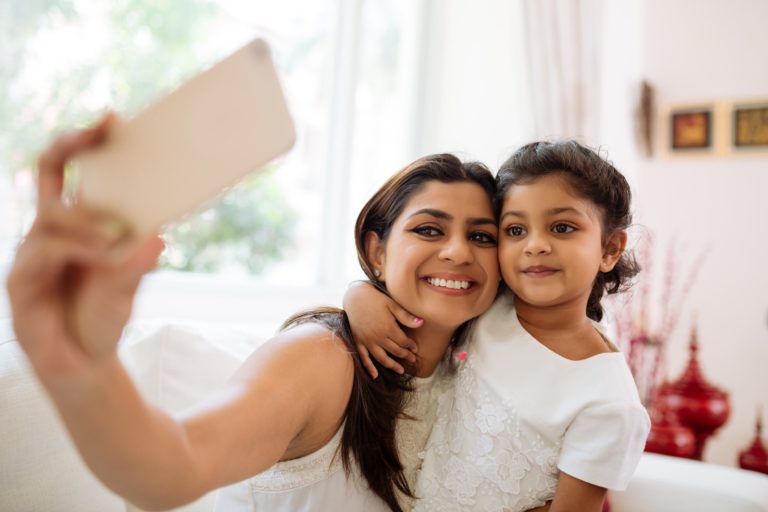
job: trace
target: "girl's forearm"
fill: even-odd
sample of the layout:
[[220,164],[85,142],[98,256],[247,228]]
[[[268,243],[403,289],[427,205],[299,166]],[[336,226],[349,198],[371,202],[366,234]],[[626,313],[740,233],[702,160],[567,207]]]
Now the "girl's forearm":
[[66,427],[85,462],[101,481],[112,490],[138,506],[148,509],[167,509],[190,501],[207,491],[183,427],[169,415],[144,401],[116,355],[115,356],[96,367],[65,378],[42,378],[44,384],[57,407]]

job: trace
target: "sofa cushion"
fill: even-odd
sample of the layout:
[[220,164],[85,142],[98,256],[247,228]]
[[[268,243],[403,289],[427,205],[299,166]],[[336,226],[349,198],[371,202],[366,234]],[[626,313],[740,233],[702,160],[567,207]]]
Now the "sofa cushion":
[[[0,510],[39,511],[75,510],[104,512],[137,510],[112,493],[92,475],[77,453],[45,392],[34,376],[8,322],[0,323],[0,391],[0,475],[3,491],[0,495]],[[154,322],[140,322],[128,325],[119,347],[121,360],[148,401],[171,413],[176,413],[204,399],[221,386],[247,356],[265,337],[252,328],[232,327],[213,324],[173,324]],[[202,512],[212,510],[215,497],[213,493],[177,510],[187,512]]]

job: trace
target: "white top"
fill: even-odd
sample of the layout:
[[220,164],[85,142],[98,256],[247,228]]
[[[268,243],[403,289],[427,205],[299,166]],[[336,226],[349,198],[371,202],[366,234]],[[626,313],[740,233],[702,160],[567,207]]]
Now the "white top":
[[438,400],[437,419],[425,450],[425,457],[417,487],[418,501],[414,510],[492,510],[521,511],[543,505],[554,497],[559,470],[584,481],[603,487],[620,490],[626,488],[643,451],[650,423],[623,355],[619,352],[604,353],[579,361],[568,360],[546,348],[522,328],[514,309],[512,295],[500,296],[474,327],[467,358],[452,386]]
[[[372,493],[354,460],[349,476],[344,472],[341,461],[340,446],[344,425],[342,425],[328,443],[317,451],[301,458],[279,462],[267,470],[253,477],[219,490],[215,512],[267,511],[272,512],[336,512],[341,510],[375,512],[390,510],[384,501]],[[431,431],[437,408],[435,395],[444,390],[446,378],[445,371],[441,366],[430,378],[413,378],[414,391],[410,394],[404,412],[416,421],[404,419],[398,422],[396,434],[399,453],[406,477],[412,489],[415,489],[415,477],[421,462],[418,454],[424,447]],[[404,510],[411,510],[411,503],[403,497],[400,501]]]

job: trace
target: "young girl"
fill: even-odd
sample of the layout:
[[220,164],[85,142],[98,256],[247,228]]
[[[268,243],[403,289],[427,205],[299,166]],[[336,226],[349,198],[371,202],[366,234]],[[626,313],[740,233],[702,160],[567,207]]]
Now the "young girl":
[[[532,143],[518,150],[503,164],[497,176],[496,208],[499,214],[499,259],[503,280],[510,289],[501,293],[491,308],[473,326],[468,347],[453,387],[438,400],[438,417],[425,450],[416,493],[419,499],[414,510],[527,510],[542,506],[557,510],[599,511],[607,489],[624,489],[638,463],[650,425],[624,358],[596,325],[602,318],[601,296],[620,291],[638,270],[631,255],[625,253],[631,194],[626,180],[612,165],[576,142]],[[414,325],[410,317],[368,286],[351,287],[345,300],[356,340],[368,343],[375,357],[380,351],[375,339],[403,340],[404,334],[391,330],[391,318],[380,313],[382,300],[402,321]],[[383,364],[391,368],[394,362],[383,358]]]

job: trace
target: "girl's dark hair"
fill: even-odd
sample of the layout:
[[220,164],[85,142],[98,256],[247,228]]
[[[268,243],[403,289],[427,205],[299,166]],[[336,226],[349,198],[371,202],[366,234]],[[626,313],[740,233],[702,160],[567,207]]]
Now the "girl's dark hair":
[[[375,380],[370,377],[359,358],[346,313],[340,309],[326,307],[300,313],[285,321],[282,330],[307,322],[321,323],[342,339],[354,356],[354,379],[350,398],[345,414],[345,423],[341,443],[341,456],[345,471],[349,474],[353,456],[372,491],[384,500],[393,511],[402,512],[398,499],[398,492],[410,497],[415,497],[406,480],[398,453],[395,433],[397,419],[405,416],[403,412],[406,400],[406,392],[411,391],[410,377],[385,369],[375,361],[380,376]],[[356,221],[355,236],[359,262],[363,270],[373,284],[386,293],[386,288],[374,275],[365,247],[366,233],[375,232],[385,243],[395,221],[401,214],[409,199],[429,182],[436,181],[446,183],[463,182],[479,184],[486,192],[490,201],[494,198],[495,184],[493,176],[485,166],[479,163],[464,163],[451,154],[439,154],[420,158],[395,174],[378,190],[362,209]],[[460,339],[467,326],[466,322],[455,333],[454,340]]]
[[[500,213],[507,191],[514,185],[530,183],[541,177],[554,174],[561,175],[578,195],[592,202],[597,206],[601,216],[603,245],[615,231],[628,228],[632,222],[631,205],[631,191],[628,183],[622,174],[609,162],[590,149],[573,140],[551,142],[533,142],[522,147],[501,165],[496,178],[497,188],[494,204],[496,212]],[[604,313],[600,302],[604,293],[612,294],[623,291],[631,285],[631,279],[641,270],[631,251],[625,251],[612,271],[597,274],[587,305],[587,317],[600,322]]]

